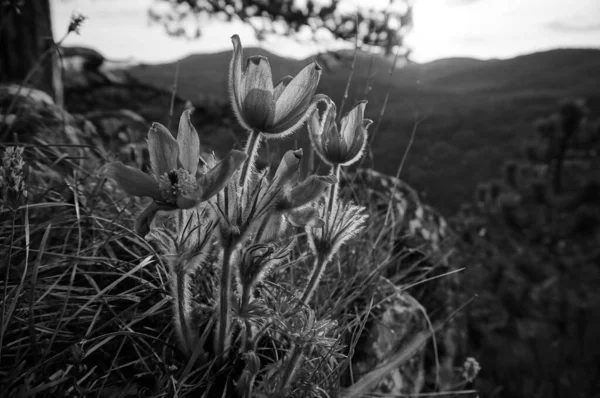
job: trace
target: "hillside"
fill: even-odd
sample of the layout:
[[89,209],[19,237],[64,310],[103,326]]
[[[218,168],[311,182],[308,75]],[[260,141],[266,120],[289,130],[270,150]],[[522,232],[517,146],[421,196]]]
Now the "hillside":
[[575,89],[584,90],[598,84],[598,72],[600,68],[600,51],[596,50],[574,49],[561,49],[526,55],[507,60],[497,60],[486,62],[449,73],[443,76],[432,76],[428,83],[436,86],[448,88],[461,88],[470,87],[479,89],[500,91],[505,90],[570,90]]
[[[504,60],[485,61],[466,58],[445,59],[423,64],[411,64],[396,71],[388,88],[390,60],[359,52],[349,102],[365,98],[367,76],[374,75],[367,98],[369,102],[367,116],[377,120],[387,90],[390,94],[387,110],[372,144],[373,160],[367,159],[365,163],[382,172],[395,173],[408,143],[415,119],[422,120],[417,129],[415,141],[401,176],[424,195],[428,201],[446,214],[454,213],[462,201],[469,200],[476,182],[495,176],[506,154],[515,151],[532,131],[531,126],[535,119],[546,114],[565,96],[581,96],[586,98],[592,111],[600,112],[600,50],[572,49],[541,52]],[[226,100],[227,96],[227,67],[231,52],[192,55],[180,61],[178,93],[193,102],[206,95]],[[320,90],[337,101],[341,99],[349,72],[350,53],[341,53],[342,62],[332,63],[321,79]],[[142,81],[164,87],[172,87],[176,64],[167,64],[139,66],[130,69],[131,74]],[[310,59],[299,61],[283,58],[259,49],[245,49],[245,55],[259,54],[268,56],[273,70],[274,79],[299,71]],[[298,144],[307,145],[306,135],[299,135]]]

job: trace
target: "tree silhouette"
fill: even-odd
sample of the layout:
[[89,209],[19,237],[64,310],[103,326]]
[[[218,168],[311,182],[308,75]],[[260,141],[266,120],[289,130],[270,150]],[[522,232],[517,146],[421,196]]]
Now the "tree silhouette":
[[[259,39],[272,35],[284,35],[293,36],[303,32],[310,32],[314,39],[319,32],[328,32],[333,39],[353,40],[358,36],[360,44],[382,48],[388,56],[397,48],[407,50],[402,39],[412,26],[412,14],[413,0],[390,0],[388,7],[380,10],[374,8],[349,11],[344,9],[342,0],[321,1],[273,0],[161,0],[159,3],[168,7],[154,7],[149,10],[150,21],[162,24],[170,36],[199,37],[202,33],[199,16],[219,17],[229,21],[240,20],[250,25]],[[191,34],[185,27],[185,21],[193,21],[194,28]]]
[[62,99],[62,85],[52,32],[49,0],[5,0],[0,2],[0,83],[22,83],[43,90],[60,103]]

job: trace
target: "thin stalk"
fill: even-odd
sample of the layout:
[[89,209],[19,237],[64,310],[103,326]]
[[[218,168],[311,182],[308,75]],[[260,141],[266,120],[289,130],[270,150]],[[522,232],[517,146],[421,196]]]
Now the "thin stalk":
[[242,298],[241,302],[240,311],[242,314],[246,311],[249,304],[251,293],[253,288],[249,285],[244,284],[243,288],[242,289]]
[[327,264],[331,256],[328,252],[326,255],[319,254],[315,259],[309,281],[302,295],[301,300],[302,304],[308,305],[322,277]]
[[6,317],[5,322],[1,322],[0,329],[0,363],[2,358],[2,354],[3,340],[6,329],[7,329],[11,319],[4,314],[7,314],[6,309],[8,283],[9,279],[9,272],[10,272],[12,256],[16,231],[15,230],[17,213],[18,207],[15,207],[12,211],[11,235],[10,239],[8,259],[8,263],[6,265],[3,290],[2,310],[2,314]]
[[261,136],[261,132],[257,130],[252,130],[248,139],[246,146],[245,151],[248,156],[246,160],[242,166],[240,177],[240,184],[243,191],[247,185],[250,174],[251,169],[256,161],[256,157],[258,153],[258,149],[260,142]]
[[232,277],[231,262],[235,245],[230,242],[224,249],[221,275],[220,282],[219,305],[219,315],[218,332],[216,348],[216,355],[224,355],[229,347],[230,343],[231,309],[231,303],[232,291],[231,287]]
[[336,124],[339,124],[342,116],[344,106],[348,98],[350,85],[353,78],[354,73],[357,59],[358,47],[358,15],[357,13],[355,21],[357,28],[357,32],[355,38],[355,47],[352,64],[351,63],[351,68],[345,89],[340,106],[338,114],[336,120]]
[[[400,164],[394,177],[398,179],[402,171],[409,152],[412,147],[417,130],[419,125],[424,119],[415,119],[409,142],[405,150]],[[384,226],[387,226],[391,215],[393,201],[392,199],[395,194],[398,186],[394,185],[389,199],[384,222]],[[385,228],[382,228],[371,248],[372,252],[377,247],[379,242],[383,235]]]
[[188,297],[186,290],[188,289],[189,277],[183,268],[183,264],[179,264],[179,268],[175,273],[175,286],[176,308],[178,320],[177,324],[179,331],[179,337],[184,350],[186,353],[190,353],[193,348],[190,341],[190,333],[186,309],[189,308]]
[[[378,132],[385,113],[386,112],[393,80],[393,74],[396,68],[397,63],[399,56],[399,48],[395,54],[392,65],[389,71],[386,93],[384,99],[378,118],[373,129],[371,129],[372,133],[370,135],[368,145],[369,148],[372,148],[375,141],[375,138]],[[372,168],[374,164],[372,151],[373,150],[369,149],[367,156],[363,156],[358,165],[359,168],[362,167],[367,157],[369,157],[371,164]]]
[[[253,284],[248,284],[244,283],[242,289],[242,295],[240,308],[240,312],[244,317],[247,312],[252,293],[254,289]],[[240,347],[242,353],[252,349],[251,342],[252,344],[252,326],[250,322],[246,319],[244,322],[246,328],[242,343]]]
[[167,127],[168,130],[171,131],[172,121],[173,119],[175,102],[178,86],[180,66],[179,60],[178,62],[177,60],[176,65],[174,80],[172,88],[172,93],[170,103],[169,111],[169,115]]
[[331,184],[329,191],[328,206],[326,218],[324,231],[327,231],[333,222],[333,218],[334,208],[338,202],[339,190],[340,170],[341,168],[339,164],[334,164],[331,171],[331,175],[335,177],[337,183]]
[[293,378],[296,373],[300,363],[303,358],[302,352],[302,348],[297,345],[293,349],[292,355],[285,370],[285,372],[282,378],[281,388],[280,388],[277,396],[281,396],[282,397],[287,396],[291,388],[291,385]]
[[[330,260],[332,256],[329,250],[326,254],[319,253],[315,259],[309,282],[304,291],[301,300],[307,306],[321,279],[327,264]],[[327,213],[325,217],[325,224],[323,227],[323,235],[327,235],[334,223],[334,207],[337,203],[339,194],[339,183],[337,182],[330,187],[329,191],[328,206]],[[340,175],[340,165],[335,164],[332,168],[331,174],[339,181]]]

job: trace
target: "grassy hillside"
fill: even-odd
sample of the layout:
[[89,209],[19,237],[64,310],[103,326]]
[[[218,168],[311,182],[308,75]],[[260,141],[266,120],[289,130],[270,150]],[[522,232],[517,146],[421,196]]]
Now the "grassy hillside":
[[[423,64],[411,64],[396,71],[388,88],[390,60],[359,52],[349,103],[366,97],[369,101],[367,116],[377,120],[387,90],[390,94],[387,110],[371,146],[373,156],[364,163],[386,173],[395,173],[408,143],[415,119],[421,120],[416,133],[416,138],[401,176],[426,196],[427,200],[447,215],[455,211],[461,202],[469,200],[476,182],[496,175],[505,157],[519,147],[532,131],[531,126],[535,118],[546,115],[565,96],[581,96],[586,98],[592,111],[600,112],[600,50],[573,49],[542,52],[505,60],[484,61],[466,58],[445,59]],[[193,101],[207,95],[227,99],[227,77],[230,52],[213,54],[192,55],[180,61],[178,94]],[[329,62],[320,84],[320,91],[330,95],[337,103],[341,99],[349,72],[350,53],[341,53],[342,62]],[[139,66],[131,69],[133,76],[145,82],[164,87],[172,87],[176,64],[168,64]],[[273,70],[274,79],[299,71],[310,59],[299,61],[283,58],[259,49],[246,49],[245,55],[259,54],[268,56]],[[302,135],[297,138],[302,146],[306,144],[306,137]],[[369,74],[371,90],[365,95]]]

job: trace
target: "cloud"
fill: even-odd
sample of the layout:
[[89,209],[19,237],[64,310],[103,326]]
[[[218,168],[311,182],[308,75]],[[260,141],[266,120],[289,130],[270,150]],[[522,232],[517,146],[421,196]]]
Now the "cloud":
[[584,33],[591,32],[600,31],[600,23],[591,23],[583,24],[571,23],[557,20],[546,24],[546,28],[552,30],[562,32],[580,32]]

